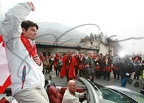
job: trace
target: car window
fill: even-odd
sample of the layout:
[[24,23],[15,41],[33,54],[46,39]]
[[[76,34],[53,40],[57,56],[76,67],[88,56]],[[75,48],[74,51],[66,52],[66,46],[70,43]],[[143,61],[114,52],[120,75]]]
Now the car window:
[[124,94],[121,93],[117,91],[112,90],[108,88],[102,88],[98,89],[101,91],[101,96],[102,98],[101,99],[102,103],[103,103],[103,102],[105,99],[116,103],[138,103],[136,101],[129,97]]
[[93,84],[96,84],[92,86],[95,88],[95,89],[97,93],[98,93],[102,103],[136,103],[138,102],[134,100],[126,95],[122,93],[111,89],[103,86],[96,83]]
[[129,92],[125,91],[125,94],[127,94],[131,97],[137,100],[141,103],[143,103],[144,101],[144,95],[139,94],[137,93],[138,94],[131,92]]

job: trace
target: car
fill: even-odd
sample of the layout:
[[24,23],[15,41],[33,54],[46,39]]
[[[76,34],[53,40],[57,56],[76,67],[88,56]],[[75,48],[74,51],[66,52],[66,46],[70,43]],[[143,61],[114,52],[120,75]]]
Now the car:
[[[143,103],[144,101],[144,95],[141,94],[132,90],[122,87],[110,85],[108,86],[103,86],[95,82],[93,82],[88,79],[81,77],[80,77],[76,80],[77,84],[77,87],[76,91],[79,92],[86,92],[86,98],[87,103]],[[63,98],[64,93],[67,88],[67,85],[63,84],[64,85],[58,85],[53,82],[53,78],[49,77],[51,78],[45,81],[45,90],[47,91],[50,101],[50,103],[61,103]],[[10,90],[6,90],[8,91],[4,92],[8,95],[10,95]],[[81,102],[85,99],[81,98],[80,100]],[[13,102],[11,103],[17,103],[15,102],[17,101]],[[14,100],[15,99],[11,100],[14,101]]]
[[109,85],[111,86],[105,86],[107,87],[114,90],[115,92],[115,90],[128,96],[131,98],[132,98],[137,101],[139,102],[137,103],[142,103],[144,100],[144,95],[141,94],[137,92],[124,87],[115,86]]
[[[76,80],[78,85],[77,86],[77,90],[75,91],[79,92],[83,92],[86,91],[86,99],[87,103],[143,103],[144,101],[144,95],[141,94],[132,90],[128,89],[124,87],[114,86],[113,85],[107,86],[103,86],[95,82],[93,82],[88,79],[81,77]],[[56,89],[57,91],[56,95],[57,94],[61,96],[57,96],[57,99],[61,101],[65,90],[67,89],[67,85],[63,84],[65,85],[56,85],[51,79],[51,83],[49,85],[47,89],[48,95],[53,93],[49,92],[49,88],[51,88],[51,87]],[[51,97],[50,100],[51,102]]]

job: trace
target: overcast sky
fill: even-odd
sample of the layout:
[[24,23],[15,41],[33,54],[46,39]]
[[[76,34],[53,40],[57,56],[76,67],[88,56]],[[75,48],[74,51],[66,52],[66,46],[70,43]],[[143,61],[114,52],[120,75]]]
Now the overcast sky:
[[[36,11],[30,13],[30,15],[26,18],[37,22],[46,21],[51,22],[55,22],[64,24],[72,27],[77,26],[83,24],[91,23],[96,24],[100,27],[100,31],[102,32],[109,37],[109,36],[114,35],[118,35],[112,39],[117,39],[119,40],[131,37],[144,37],[144,9],[143,0],[31,0],[34,4],[36,8]],[[123,46],[125,51],[128,53],[132,54],[133,52],[136,53],[140,52],[140,53],[144,54],[144,39],[139,39],[141,40],[130,40],[125,42],[121,42],[122,46]],[[11,7],[17,3],[27,1],[31,1],[29,0],[0,0],[0,12],[1,16],[0,17]],[[94,33],[98,33],[98,28],[95,26],[84,26],[86,27],[82,27],[83,31],[87,31],[88,30]]]

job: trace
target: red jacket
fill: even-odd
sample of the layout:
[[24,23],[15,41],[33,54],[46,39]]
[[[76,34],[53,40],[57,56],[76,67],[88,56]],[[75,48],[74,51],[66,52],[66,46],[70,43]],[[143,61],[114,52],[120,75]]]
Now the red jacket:
[[62,58],[63,64],[63,65],[61,69],[60,76],[62,77],[66,76],[66,72],[68,69],[68,77],[71,78],[76,79],[75,70],[75,68],[76,60],[74,56],[71,56],[69,59],[69,56],[65,56]]

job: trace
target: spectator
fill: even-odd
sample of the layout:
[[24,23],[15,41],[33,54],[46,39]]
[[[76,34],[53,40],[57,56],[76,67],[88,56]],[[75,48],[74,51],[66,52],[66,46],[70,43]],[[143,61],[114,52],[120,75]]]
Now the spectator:
[[91,80],[92,81],[94,81],[94,76],[95,72],[94,71],[95,67],[95,63],[93,58],[94,54],[93,51],[89,51],[88,53],[88,57],[89,58],[85,59],[84,63],[85,71],[85,77]]
[[[142,60],[142,62],[139,67],[140,68],[136,69],[135,73],[138,73],[138,71],[141,75],[143,80],[144,78],[144,60]],[[144,87],[143,87],[140,92],[142,94],[144,94]]]
[[84,76],[85,71],[84,70],[84,60],[85,60],[82,53],[81,55],[80,53],[80,61],[78,66],[79,74],[80,77]]
[[112,67],[114,78],[115,80],[116,78],[119,79],[120,77],[120,69],[121,68],[117,67],[117,65],[113,64]]
[[56,52],[56,56],[54,58],[54,69],[56,72],[56,76],[59,76],[59,70],[60,72],[61,65],[58,64],[61,62],[59,62],[61,58],[58,52]]
[[74,57],[73,55],[72,57],[72,53],[69,51],[68,50],[68,54],[63,57],[62,60],[63,64],[60,72],[60,77],[63,78],[64,76],[67,77],[67,82],[71,79],[77,79],[75,72],[75,67],[76,61]]
[[49,69],[51,72],[53,68],[52,68],[54,63],[54,59],[51,53],[48,58],[49,68]]
[[[138,69],[142,59],[140,56],[137,55],[132,58],[135,68],[135,71],[137,71],[137,69]],[[136,72],[134,76],[134,79],[139,79],[140,75],[140,72]]]
[[[76,81],[74,80],[69,80],[68,83],[68,87],[65,92],[63,98],[62,103],[82,103],[78,100],[81,98],[85,98],[86,97],[86,93],[85,92],[83,93],[76,92]],[[86,103],[86,100],[84,100],[83,103]]]
[[[19,103],[49,103],[48,95],[47,94],[44,88],[44,76],[42,72],[43,66],[41,61],[37,53],[35,42],[36,37],[38,28],[37,24],[33,22],[28,20],[24,21],[26,17],[30,12],[35,10],[35,8],[32,2],[27,2],[23,3],[20,3],[7,11],[5,18],[2,23],[3,35],[4,40],[6,44],[6,52],[8,63],[8,67],[10,71],[12,85],[11,87],[12,91],[12,95],[18,102]],[[21,25],[21,31],[20,29],[19,31],[20,27]]]
[[129,79],[134,73],[135,68],[133,64],[128,57],[124,57],[126,58],[123,58],[121,63],[119,63],[120,70],[121,80],[121,86],[124,87],[125,87]]
[[39,55],[41,62],[42,60],[43,66],[43,74],[48,73],[48,64],[46,59],[47,58],[43,56],[43,53],[40,53]]
[[95,57],[95,73],[96,79],[100,79],[102,76],[103,71],[102,64],[102,59],[100,55],[97,55],[96,59]]

